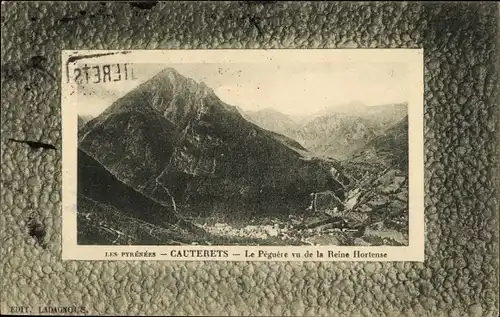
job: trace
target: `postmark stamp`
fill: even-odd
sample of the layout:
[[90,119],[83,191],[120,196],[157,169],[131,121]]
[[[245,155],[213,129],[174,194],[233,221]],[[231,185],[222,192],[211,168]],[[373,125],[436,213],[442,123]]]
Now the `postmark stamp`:
[[416,49],[346,49],[318,50],[196,50],[62,51],[63,195],[63,259],[81,260],[349,261],[424,261],[423,51]]

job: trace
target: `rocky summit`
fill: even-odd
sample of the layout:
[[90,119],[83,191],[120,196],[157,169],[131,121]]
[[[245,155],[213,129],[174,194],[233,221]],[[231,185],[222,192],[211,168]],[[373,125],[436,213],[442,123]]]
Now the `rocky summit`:
[[342,198],[344,194],[344,188],[331,173],[331,163],[305,155],[306,150],[297,142],[283,135],[262,128],[246,120],[236,108],[221,101],[208,86],[183,76],[169,67],[115,102],[104,112],[79,130],[79,147],[99,162],[118,179],[144,195],[180,214],[195,213],[213,214],[218,213],[264,215],[270,213],[287,213],[291,210],[304,210],[310,205],[310,193],[329,190]]

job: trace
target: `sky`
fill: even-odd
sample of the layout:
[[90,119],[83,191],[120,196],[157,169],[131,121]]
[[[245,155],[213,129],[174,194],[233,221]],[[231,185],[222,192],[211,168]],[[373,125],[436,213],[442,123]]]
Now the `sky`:
[[96,116],[118,99],[165,68],[172,67],[184,76],[189,77],[198,82],[202,81],[212,88],[220,99],[229,104],[247,110],[255,110],[271,108],[292,116],[310,115],[323,109],[356,101],[371,105],[376,105],[408,101],[409,85],[407,63],[324,63],[277,63],[216,63],[140,64],[128,65],[129,71],[134,70],[134,80],[128,80],[83,84],[78,85],[78,114]]

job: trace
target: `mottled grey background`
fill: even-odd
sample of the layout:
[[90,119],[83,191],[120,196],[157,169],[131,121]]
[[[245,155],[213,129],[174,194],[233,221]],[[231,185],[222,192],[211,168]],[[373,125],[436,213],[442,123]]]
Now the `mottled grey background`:
[[[498,79],[499,9],[494,3],[289,3],[252,1],[245,3],[159,3],[147,10],[125,3],[90,3],[2,2],[2,34],[1,215],[1,307],[4,314],[10,305],[29,305],[36,314],[39,305],[85,305],[91,314],[222,315],[434,316],[498,316],[498,180],[496,176],[498,133]],[[426,243],[426,263],[271,263],[61,262],[61,151],[60,86],[60,49],[247,48],[425,48]],[[27,145],[6,141],[11,138],[38,140],[56,145],[57,151],[30,150]]]

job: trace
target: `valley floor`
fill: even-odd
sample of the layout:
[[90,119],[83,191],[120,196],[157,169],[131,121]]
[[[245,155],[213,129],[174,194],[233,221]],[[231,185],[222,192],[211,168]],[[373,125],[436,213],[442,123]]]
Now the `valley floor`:
[[207,218],[187,219],[205,232],[201,234],[188,233],[177,226],[166,228],[122,215],[116,210],[102,210],[98,213],[78,213],[78,244],[108,245],[326,245],[349,246],[389,245],[396,246],[408,245],[408,233],[403,230],[390,229],[382,224],[374,224],[368,227],[352,221],[353,217],[332,216],[318,213],[306,215],[291,215],[286,219],[274,217],[255,218],[249,221],[237,223],[220,222],[213,218]]
[[388,245],[397,246],[408,245],[408,234],[395,229],[384,228],[383,224],[375,224],[369,227],[358,224],[354,224],[341,216],[332,216],[321,214],[314,215],[294,216],[290,215],[287,221],[276,218],[253,219],[249,224],[232,224],[225,222],[214,222],[198,220],[194,223],[204,229],[215,240],[210,244],[243,245],[324,245],[353,246]]
[[353,179],[345,189],[345,196],[341,199],[331,191],[311,193],[311,206],[305,210],[275,210],[274,213],[225,209],[211,212],[209,216],[200,216],[200,212],[193,210],[187,206],[178,214],[176,223],[170,222],[154,224],[125,215],[119,210],[109,205],[96,202],[83,197],[78,204],[78,244],[111,245],[326,245],[349,246],[408,246],[408,172],[392,167],[380,168],[365,164],[343,164],[344,173]]

